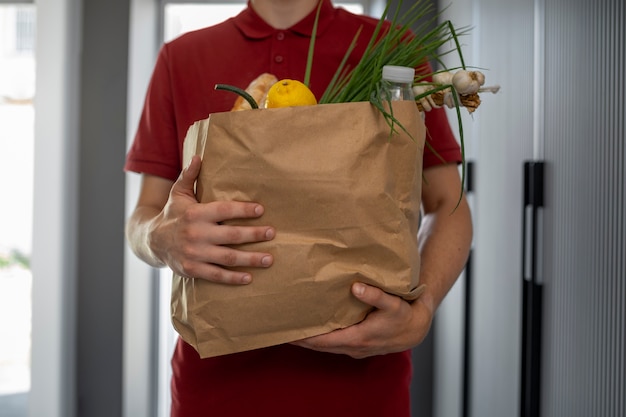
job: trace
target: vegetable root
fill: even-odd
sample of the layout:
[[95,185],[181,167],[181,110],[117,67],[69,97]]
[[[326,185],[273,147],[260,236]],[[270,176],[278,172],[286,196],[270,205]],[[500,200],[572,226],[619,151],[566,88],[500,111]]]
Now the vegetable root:
[[496,86],[483,87],[485,80],[484,75],[478,71],[468,71],[463,69],[453,73],[446,71],[439,72],[433,75],[433,83],[419,83],[413,86],[413,90],[416,97],[417,106],[420,111],[430,111],[434,108],[439,108],[445,106],[453,109],[456,105],[453,94],[457,94],[459,106],[466,107],[471,114],[478,108],[481,102],[478,92],[490,92],[495,94],[499,91],[500,87]]

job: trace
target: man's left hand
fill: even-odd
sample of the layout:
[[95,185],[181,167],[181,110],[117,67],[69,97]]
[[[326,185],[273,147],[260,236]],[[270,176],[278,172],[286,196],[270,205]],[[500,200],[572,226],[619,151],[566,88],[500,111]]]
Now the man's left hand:
[[420,298],[410,303],[399,297],[386,293],[379,288],[361,283],[355,283],[352,287],[352,294],[361,301],[374,307],[364,320],[357,324],[325,334],[304,339],[293,343],[298,346],[324,352],[349,355],[354,358],[363,358],[371,356],[403,351],[411,348],[421,343],[428,333],[432,322],[433,312]]

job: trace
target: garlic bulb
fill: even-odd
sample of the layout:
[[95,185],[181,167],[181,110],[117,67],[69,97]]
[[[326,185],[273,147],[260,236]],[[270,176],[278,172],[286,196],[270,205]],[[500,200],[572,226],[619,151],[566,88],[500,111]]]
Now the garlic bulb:
[[451,85],[452,83],[453,76],[454,74],[450,72],[444,71],[433,74],[432,79],[434,83],[442,85]]
[[453,75],[452,79],[452,83],[459,94],[473,94],[477,93],[480,87],[484,84],[485,80],[484,74],[478,71],[459,70]]

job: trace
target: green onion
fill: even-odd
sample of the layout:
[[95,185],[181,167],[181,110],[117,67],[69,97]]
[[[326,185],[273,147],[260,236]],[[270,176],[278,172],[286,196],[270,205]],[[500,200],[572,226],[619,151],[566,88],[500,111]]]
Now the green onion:
[[[388,2],[359,63],[352,69],[347,69],[346,64],[361,34],[360,28],[355,35],[327,88],[320,99],[318,104],[370,101],[383,115],[391,129],[391,134],[397,132],[396,127],[406,131],[399,121],[394,117],[390,106],[389,111],[385,108],[383,100],[378,93],[382,76],[382,69],[386,64],[416,68],[432,60],[438,63],[445,68],[441,58],[452,53],[456,53],[461,63],[461,68],[466,68],[458,38],[469,30],[465,27],[458,33],[450,21],[438,22],[441,13],[433,13],[433,5],[428,0],[416,0],[409,10],[400,17],[402,0],[399,0],[395,10],[386,24],[390,11]],[[465,147],[459,101],[453,85],[438,86],[427,94],[452,87],[459,130],[462,159],[462,184],[464,184],[466,172]],[[308,84],[312,62],[314,44],[320,10],[318,6],[309,52],[304,84]],[[443,158],[437,153],[427,139],[425,144],[444,162]],[[423,74],[417,77],[416,82],[432,74]],[[425,96],[416,97],[417,101]],[[461,189],[460,203],[463,192]]]
[[321,8],[324,1],[320,0],[317,9],[313,27],[312,32],[311,41],[310,41],[304,78],[303,83],[308,87],[310,87],[310,81],[311,71],[314,53],[315,42]]

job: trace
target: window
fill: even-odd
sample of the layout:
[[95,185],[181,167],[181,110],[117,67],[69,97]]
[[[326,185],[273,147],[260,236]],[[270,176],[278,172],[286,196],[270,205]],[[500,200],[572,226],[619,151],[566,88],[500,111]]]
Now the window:
[[0,5],[0,185],[6,198],[0,206],[0,331],[2,338],[0,345],[0,409],[12,416],[27,416],[27,397],[30,386],[31,309],[31,290],[32,278],[29,265],[31,248],[34,146],[34,110],[33,101],[35,89],[35,6],[26,4],[19,5],[5,3]]
[[35,15],[32,8],[18,7],[20,8],[16,8],[15,14],[16,28],[15,26],[16,36],[15,48],[18,53],[32,54],[34,52],[35,36]]

